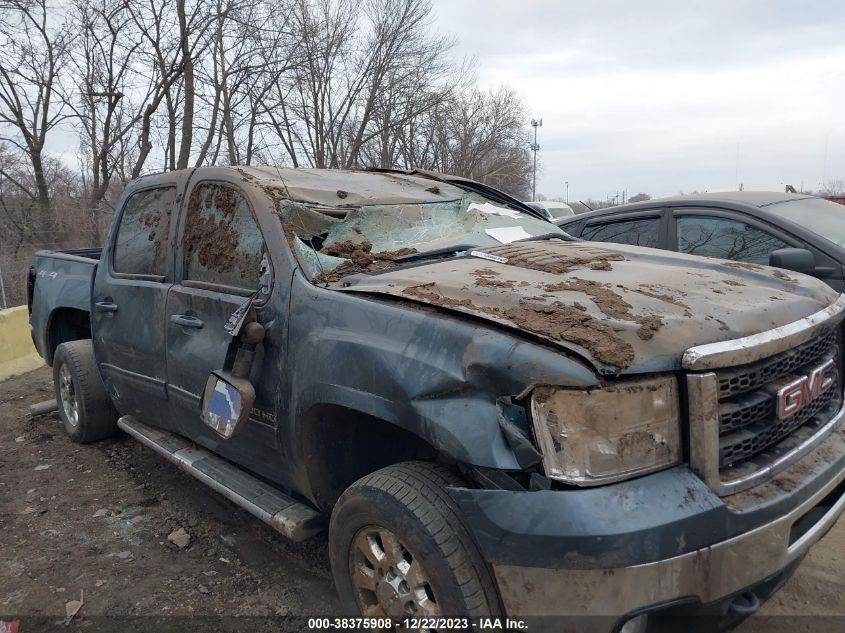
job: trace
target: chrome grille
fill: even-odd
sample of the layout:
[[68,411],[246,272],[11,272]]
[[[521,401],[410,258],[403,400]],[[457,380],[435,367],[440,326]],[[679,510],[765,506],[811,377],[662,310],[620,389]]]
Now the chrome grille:
[[830,358],[838,358],[839,338],[837,330],[831,329],[796,348],[752,364],[717,371],[719,399],[719,469],[738,466],[788,437],[804,425],[830,419],[836,412],[841,401],[842,385],[838,373],[834,384],[799,412],[785,419],[778,419],[776,412],[777,389],[787,382],[807,373]]
[[837,345],[837,330],[831,330],[826,333],[792,350],[752,364],[741,367],[719,371],[719,399],[750,391],[777,379],[820,358]]
[[774,422],[767,420],[746,428],[739,432],[720,437],[719,457],[720,467],[735,465],[752,457],[791,434],[821,412],[827,413],[827,418],[831,417],[838,407],[830,403],[839,400],[833,387],[822,394],[803,410],[788,418]]
[[[842,361],[840,329],[845,315],[845,294],[841,294],[831,305],[803,318],[766,331],[735,339],[694,346],[685,351],[681,364],[685,371],[689,426],[689,461],[691,469],[720,496],[732,495],[760,484],[795,464],[823,444],[844,422]],[[812,391],[810,403],[803,401],[804,384],[796,381],[822,366],[828,358],[834,358],[837,371],[832,385],[824,392]],[[803,408],[791,417],[780,419],[777,414],[776,391],[787,386],[801,388]]]

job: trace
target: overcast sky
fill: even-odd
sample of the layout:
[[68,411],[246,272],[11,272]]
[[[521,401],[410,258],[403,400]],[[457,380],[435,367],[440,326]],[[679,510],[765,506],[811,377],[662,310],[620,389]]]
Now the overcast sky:
[[845,1],[725,1],[693,2],[506,0],[434,0],[437,28],[458,36],[457,54],[477,57],[481,85],[490,88],[507,82],[524,96],[530,115],[544,120],[537,139],[541,147],[537,191],[548,196],[562,195],[568,179],[570,200],[644,191],[656,196],[696,190],[755,189],[783,190],[785,183],[816,190],[824,179],[845,178]]

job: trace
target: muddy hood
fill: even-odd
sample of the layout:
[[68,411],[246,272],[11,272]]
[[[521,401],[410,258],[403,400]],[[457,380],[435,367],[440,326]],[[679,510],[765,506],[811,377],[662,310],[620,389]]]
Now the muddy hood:
[[583,357],[603,374],[628,374],[679,369],[683,352],[691,346],[743,337],[789,323],[823,309],[836,300],[836,293],[818,280],[764,266],[742,264],[630,246],[551,240],[513,244],[481,250],[481,256],[468,256],[401,268],[373,275],[359,275],[345,279],[343,291],[390,295],[472,315],[541,338]]

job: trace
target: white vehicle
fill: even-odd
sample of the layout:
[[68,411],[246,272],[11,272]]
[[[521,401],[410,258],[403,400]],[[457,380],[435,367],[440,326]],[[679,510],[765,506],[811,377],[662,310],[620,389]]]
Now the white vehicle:
[[536,201],[525,203],[544,214],[548,220],[557,224],[564,219],[575,215],[573,209],[566,203],[558,201]]

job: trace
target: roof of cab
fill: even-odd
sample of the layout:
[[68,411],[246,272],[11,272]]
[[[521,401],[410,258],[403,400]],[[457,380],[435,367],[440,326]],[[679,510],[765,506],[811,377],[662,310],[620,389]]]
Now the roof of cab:
[[[460,199],[466,192],[452,185],[413,175],[352,170],[243,166],[235,168],[246,181],[257,180],[283,184],[290,200],[329,206],[354,206],[378,204],[414,204],[452,201]],[[218,168],[199,168],[213,170]]]

